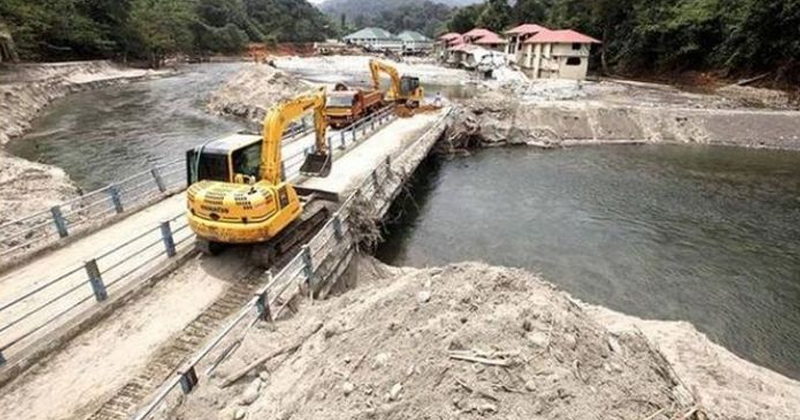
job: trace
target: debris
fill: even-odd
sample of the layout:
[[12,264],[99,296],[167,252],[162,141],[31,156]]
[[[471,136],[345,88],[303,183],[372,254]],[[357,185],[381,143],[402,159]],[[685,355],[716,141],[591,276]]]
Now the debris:
[[253,370],[270,360],[278,356],[285,354],[290,354],[294,352],[311,336],[322,328],[323,324],[320,322],[315,324],[309,332],[292,345],[284,347],[274,352],[268,354],[251,363],[244,368],[232,375],[222,383],[221,388],[224,388],[236,382]]
[[241,397],[241,403],[244,405],[249,405],[253,403],[259,397],[259,393],[261,386],[261,381],[258,377],[249,384],[243,393]]
[[395,401],[399,400],[403,387],[401,383],[395,383],[397,384],[393,385],[389,392],[389,400],[391,401]]
[[344,395],[347,396],[351,394],[355,389],[355,385],[353,383],[349,382],[345,382],[342,386],[342,390]]
[[430,292],[426,290],[425,290],[418,292],[417,297],[417,299],[418,303],[423,304],[421,303],[426,303],[430,300],[431,296]]
[[448,355],[452,359],[484,364],[488,365],[499,366],[509,366],[509,361],[502,359],[492,359],[464,354],[460,352],[452,352]]

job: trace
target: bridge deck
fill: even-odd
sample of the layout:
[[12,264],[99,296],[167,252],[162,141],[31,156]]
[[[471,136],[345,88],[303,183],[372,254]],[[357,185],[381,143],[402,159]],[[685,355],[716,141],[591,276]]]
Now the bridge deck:
[[[137,380],[148,366],[161,363],[166,347],[175,348],[174,341],[189,323],[206,318],[208,308],[231,290],[240,286],[242,278],[248,270],[246,256],[238,249],[218,257],[199,256],[182,266],[136,300],[120,308],[110,317],[80,334],[27,372],[4,387],[0,395],[0,404],[8,416],[38,419],[87,417],[93,413],[124,385]],[[297,183],[308,188],[317,188],[341,194],[357,185],[370,174],[373,166],[383,161],[388,154],[397,155],[435,122],[439,115],[434,114],[393,121],[336,160],[332,174],[327,178],[300,179]],[[180,194],[125,220],[77,241],[68,247],[40,258],[4,276],[0,285],[28,281],[30,285],[33,263],[42,269],[62,259],[68,259],[66,266],[80,258],[102,252],[114,237],[133,237],[136,232],[151,228],[163,220],[165,215],[183,210],[183,198]],[[310,136],[298,142],[297,147],[307,147],[313,141]],[[209,325],[207,329],[211,331],[215,325]]]

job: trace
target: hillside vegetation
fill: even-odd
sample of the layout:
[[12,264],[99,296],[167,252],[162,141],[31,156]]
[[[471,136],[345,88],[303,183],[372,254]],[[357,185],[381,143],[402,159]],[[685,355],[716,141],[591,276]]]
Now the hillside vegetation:
[[800,0],[517,0],[512,7],[506,0],[488,0],[484,2],[458,9],[447,23],[447,29],[461,33],[476,26],[502,31],[518,23],[533,22],[554,28],[573,28],[603,41],[603,48],[596,48],[599,64],[607,71],[642,74],[652,74],[698,70],[713,70],[722,73],[723,77],[764,72],[770,72],[774,81],[796,84],[800,82]]
[[305,0],[52,0],[40,1],[18,0],[3,0],[0,4],[0,22],[8,27],[14,39],[20,58],[24,60],[58,60],[91,58],[148,59],[153,66],[158,66],[166,56],[180,52],[194,55],[240,52],[247,42],[304,42],[322,40],[334,33],[325,15]]

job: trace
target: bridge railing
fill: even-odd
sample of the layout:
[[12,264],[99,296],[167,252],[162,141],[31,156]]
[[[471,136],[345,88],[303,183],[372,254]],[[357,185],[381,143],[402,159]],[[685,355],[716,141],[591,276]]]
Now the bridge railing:
[[[317,290],[335,276],[340,276],[348,266],[350,252],[358,240],[349,222],[356,215],[364,211],[364,204],[381,207],[369,209],[372,217],[379,216],[391,202],[390,192],[383,186],[389,179],[399,184],[406,175],[405,168],[395,167],[395,163],[406,162],[413,153],[419,153],[413,145],[396,159],[389,157],[374,169],[370,174],[341,205],[331,218],[307,244],[302,247],[298,254],[275,275],[267,274],[268,280],[226,325],[223,329],[189,360],[178,368],[174,376],[166,381],[148,403],[132,418],[136,420],[147,420],[161,405],[179,401],[181,392],[186,395],[195,388],[201,379],[206,378],[230,353],[236,344],[232,343],[225,347],[220,346],[224,339],[236,331],[244,332],[261,320],[270,320],[278,317],[290,300],[290,296],[301,290]],[[438,134],[437,126],[444,124],[447,112],[435,126],[428,130],[414,145],[420,144]],[[207,367],[204,371],[199,370],[201,363]],[[211,358],[213,352],[217,357]]]
[[155,201],[166,197],[185,188],[185,165],[183,160],[177,160],[162,165],[158,165],[102,188],[16,220],[3,223],[0,227],[0,261],[20,254],[34,251],[88,230],[99,225],[113,217],[137,210]]
[[[185,160],[178,159],[136,174],[102,188],[21,218],[0,224],[0,265],[7,263],[10,258],[19,257],[96,228],[114,217],[135,211],[186,188]],[[362,139],[395,117],[391,107],[387,107],[341,130],[329,133],[327,137],[330,149],[344,149],[349,145]],[[315,147],[309,146],[301,153],[286,157],[284,172],[289,179],[296,178],[305,155],[313,151]],[[284,141],[291,142],[312,130],[304,123],[295,125],[284,137]]]
[[[159,263],[174,256],[177,248],[194,237],[180,212],[161,224],[138,234],[134,237],[101,253],[88,261],[80,263],[65,271],[27,284],[34,284],[29,290],[3,291],[0,298],[0,367],[5,363],[4,352],[7,356],[17,345],[37,333],[51,330],[95,303],[105,301],[109,293]],[[125,179],[108,187],[90,193],[60,205],[58,214],[43,212],[47,227],[60,224],[70,233],[82,226],[99,224],[111,217],[185,188],[186,174],[184,161],[175,161]],[[367,135],[394,119],[391,109],[385,109],[345,129],[327,136],[332,148],[344,149],[366,139]],[[314,150],[313,144],[284,159],[284,172],[290,181],[300,177],[299,168],[307,154]],[[38,227],[34,226],[28,230],[35,232]],[[334,144],[334,139],[345,140]]]
[[176,256],[190,245],[194,235],[188,227],[184,213],[180,212],[162,223],[100,253],[87,261],[77,264],[64,272],[37,282],[34,288],[16,294],[8,293],[8,298],[0,300],[0,348],[0,366],[5,362],[3,354],[35,334],[56,327],[96,303],[104,302],[115,293],[130,285],[129,279],[142,278],[161,263]]

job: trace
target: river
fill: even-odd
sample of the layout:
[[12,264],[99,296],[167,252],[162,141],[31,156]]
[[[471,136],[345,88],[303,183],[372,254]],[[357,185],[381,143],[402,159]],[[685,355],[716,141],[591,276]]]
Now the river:
[[104,186],[123,177],[148,169],[153,165],[181,158],[186,150],[201,142],[235,132],[245,127],[243,122],[211,115],[204,110],[209,94],[241,69],[243,63],[214,63],[183,66],[177,75],[153,80],[137,82],[77,93],[58,100],[32,122],[32,130],[26,135],[9,143],[7,150],[18,156],[63,168],[75,183],[86,191]]
[[399,206],[404,216],[390,230],[377,255],[388,264],[424,267],[469,260],[532,269],[579,299],[643,318],[689,321],[715,341],[743,357],[800,380],[800,153],[697,146],[654,145],[635,147],[593,147],[543,151],[523,147],[483,150],[473,156],[442,162],[420,176],[414,186],[415,204],[408,201]]

